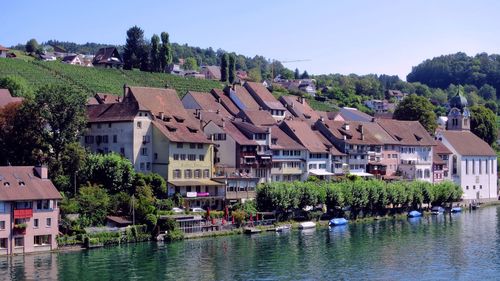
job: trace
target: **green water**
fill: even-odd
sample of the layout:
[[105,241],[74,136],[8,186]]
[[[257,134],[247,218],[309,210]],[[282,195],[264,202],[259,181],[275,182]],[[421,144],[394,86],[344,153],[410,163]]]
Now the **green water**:
[[188,240],[170,244],[158,243],[143,243],[85,251],[21,256],[0,258],[0,280],[241,280],[458,280],[500,280],[500,207],[489,207],[470,213],[434,216],[410,221],[406,220],[386,221],[337,227],[331,230],[321,229],[306,232],[296,231],[282,234],[264,233],[251,236],[244,235]]

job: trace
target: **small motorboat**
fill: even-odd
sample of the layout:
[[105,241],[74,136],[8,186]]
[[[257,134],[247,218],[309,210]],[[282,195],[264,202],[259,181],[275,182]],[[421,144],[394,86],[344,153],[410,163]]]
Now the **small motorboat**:
[[330,226],[335,226],[346,225],[348,222],[349,221],[344,218],[334,218],[330,220],[329,223]]
[[291,225],[289,224],[285,225],[282,225],[275,228],[275,231],[278,232],[283,232],[291,230]]
[[316,223],[315,223],[311,221],[306,221],[308,222],[303,222],[299,224],[299,229],[309,229],[314,228],[316,227]]
[[412,211],[411,210],[408,214],[409,219],[410,218],[414,218],[421,217],[422,215],[422,213],[415,210]]
[[452,208],[451,209],[451,213],[459,213],[463,210],[462,209],[461,207],[454,207]]
[[434,215],[438,215],[444,213],[444,208],[440,206],[434,206],[436,207],[432,207],[431,212]]

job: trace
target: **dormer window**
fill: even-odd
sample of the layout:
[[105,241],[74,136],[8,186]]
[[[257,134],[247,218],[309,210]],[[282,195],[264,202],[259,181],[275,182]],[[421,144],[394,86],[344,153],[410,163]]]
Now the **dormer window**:
[[10,183],[8,182],[4,182],[4,186],[6,187],[10,187]]
[[178,129],[172,126],[166,125],[165,125],[165,126],[170,132],[174,132]]
[[175,120],[180,123],[183,123],[185,119],[183,117],[179,116],[174,116]]
[[271,141],[272,144],[275,145],[277,144],[277,139],[275,138],[274,137]]
[[423,138],[419,136],[415,134],[414,134],[415,137],[417,141],[423,140],[421,139]]
[[198,131],[198,129],[190,126],[187,126],[187,127],[189,131],[189,132],[193,133],[197,133]]
[[20,187],[24,187],[25,186],[25,182],[21,181],[19,181],[19,185]]

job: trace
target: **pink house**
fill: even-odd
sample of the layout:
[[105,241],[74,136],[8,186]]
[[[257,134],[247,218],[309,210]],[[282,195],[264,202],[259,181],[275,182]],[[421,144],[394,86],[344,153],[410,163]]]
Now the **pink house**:
[[17,254],[21,254],[30,252],[49,251],[57,248],[56,237],[58,233],[58,221],[59,213],[58,202],[62,197],[52,183],[47,177],[47,168],[38,166],[5,166],[0,168],[0,255]]

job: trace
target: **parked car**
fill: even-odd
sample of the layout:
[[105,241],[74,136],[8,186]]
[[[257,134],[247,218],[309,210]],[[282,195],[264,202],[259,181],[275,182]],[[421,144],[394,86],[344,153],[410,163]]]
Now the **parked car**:
[[193,207],[195,208],[191,208],[191,212],[207,212],[203,209],[198,207]]
[[175,213],[183,213],[184,211],[184,209],[176,207],[172,208],[172,211]]

